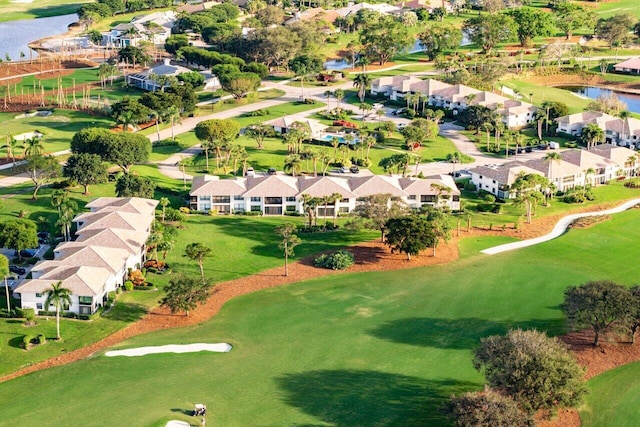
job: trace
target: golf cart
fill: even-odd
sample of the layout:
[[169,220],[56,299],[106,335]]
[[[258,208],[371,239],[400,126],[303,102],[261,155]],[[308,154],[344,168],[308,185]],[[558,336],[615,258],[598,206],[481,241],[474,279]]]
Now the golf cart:
[[205,416],[206,414],[207,408],[206,410],[206,405],[202,404],[195,404],[194,407],[193,416]]

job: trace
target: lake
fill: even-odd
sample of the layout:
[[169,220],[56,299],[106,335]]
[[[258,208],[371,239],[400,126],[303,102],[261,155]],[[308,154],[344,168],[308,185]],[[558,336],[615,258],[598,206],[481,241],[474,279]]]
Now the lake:
[[[28,44],[39,39],[65,33],[69,24],[76,22],[78,19],[78,14],[69,14],[58,16],[33,19],[4,22],[0,23],[0,58],[5,61],[7,53],[12,60],[20,60],[20,52],[25,53],[25,59],[29,59],[29,49]],[[32,57],[38,56],[34,51]]]
[[627,105],[629,112],[640,113],[640,94],[634,94],[607,89],[589,86],[561,86],[556,88],[567,90],[587,98],[596,99],[598,96],[614,94],[623,102]]

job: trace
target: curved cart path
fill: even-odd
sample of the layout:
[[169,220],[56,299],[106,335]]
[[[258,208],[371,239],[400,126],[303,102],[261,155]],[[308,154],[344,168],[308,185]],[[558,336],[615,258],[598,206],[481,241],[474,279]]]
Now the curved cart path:
[[568,215],[560,219],[554,227],[551,232],[539,237],[535,238],[501,245],[486,249],[480,252],[491,255],[534,245],[554,239],[564,234],[569,226],[577,219],[590,216],[598,216],[619,213],[640,204],[640,198],[636,198],[628,201],[616,207],[601,211],[594,212],[580,213]]

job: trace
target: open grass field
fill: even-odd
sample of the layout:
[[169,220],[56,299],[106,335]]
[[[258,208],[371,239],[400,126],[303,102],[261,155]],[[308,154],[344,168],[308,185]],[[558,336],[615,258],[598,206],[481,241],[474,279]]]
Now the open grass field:
[[[482,378],[471,365],[471,351],[483,336],[501,333],[512,327],[535,328],[557,335],[564,331],[560,306],[564,287],[596,279],[609,279],[632,285],[636,280],[635,272],[621,267],[635,261],[640,251],[634,243],[640,236],[637,224],[640,212],[632,209],[590,229],[571,231],[559,239],[534,247],[491,257],[467,253],[464,259],[447,265],[384,273],[345,274],[263,291],[233,300],[211,321],[189,328],[157,332],[129,340],[118,347],[204,342],[230,342],[234,347],[230,354],[165,354],[133,358],[109,358],[99,355],[70,365],[43,371],[0,385],[0,425],[54,425],[65,424],[101,425],[104,419],[114,419],[113,408],[117,407],[117,423],[135,426],[162,426],[168,419],[191,419],[186,415],[195,403],[205,402],[209,408],[208,424],[231,426],[329,425],[342,426],[369,425],[447,425],[437,409],[450,394],[482,388]],[[33,395],[22,391],[36,388],[39,404],[33,405]],[[92,405],[92,416],[88,418],[82,409]],[[473,242],[473,251],[484,246],[479,242]]]
[[[5,144],[4,138],[6,134],[13,135],[17,135],[37,130],[44,134],[42,141],[46,152],[55,152],[68,149],[71,140],[74,134],[80,130],[87,127],[109,127],[113,125],[113,121],[109,118],[97,116],[91,116],[78,111],[70,110],[56,109],[52,115],[44,117],[39,116],[19,118],[15,118],[19,113],[0,113],[0,124],[2,144],[1,145]],[[0,156],[6,157],[6,148],[0,148]]]
[[80,5],[87,2],[82,0],[36,0],[30,3],[24,2],[13,2],[10,0],[0,0],[0,9],[2,12],[0,15],[0,22],[10,21],[24,19],[38,18],[62,15],[75,13]]
[[581,419],[585,427],[593,427],[606,425],[624,427],[633,427],[638,425],[638,408],[640,392],[640,361],[611,370],[591,379],[588,384],[590,392],[585,404],[580,410]]

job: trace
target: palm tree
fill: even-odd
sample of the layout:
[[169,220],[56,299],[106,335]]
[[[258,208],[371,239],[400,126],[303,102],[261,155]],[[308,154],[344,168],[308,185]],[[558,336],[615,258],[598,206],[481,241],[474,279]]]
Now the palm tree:
[[491,151],[490,150],[490,133],[492,129],[493,131],[493,127],[492,123],[488,122],[484,122],[481,126],[481,128],[485,131],[486,131],[487,142],[486,147],[487,152]]
[[375,111],[377,112],[375,113],[378,118],[378,128],[380,131],[381,124],[381,120],[385,115],[385,113],[383,109],[381,108]]
[[561,161],[561,157],[559,153],[555,152],[549,152],[544,156],[543,160],[547,162],[549,167],[548,170],[548,178],[549,182],[554,182],[556,177],[555,176],[553,172],[553,165],[554,161],[559,163]]
[[335,227],[336,219],[338,214],[338,210],[337,203],[339,201],[343,198],[342,194],[338,193],[334,193],[329,196],[329,203],[334,205],[334,210],[333,220],[332,222],[335,229]]
[[362,112],[362,122],[364,123],[366,115],[373,109],[372,105],[367,103],[361,103],[359,106],[359,107]]
[[593,184],[593,178],[595,175],[595,169],[593,168],[587,168],[589,169],[585,170],[585,176],[586,180],[588,183],[588,185],[592,186]]
[[603,142],[605,139],[605,135],[603,130],[595,123],[590,123],[582,129],[581,135],[587,146],[587,150],[589,150],[595,146],[599,142]]
[[175,141],[175,135],[174,128],[175,122],[181,123],[181,118],[180,111],[177,107],[172,105],[172,106],[168,107],[166,111],[166,114],[169,119],[171,124],[172,140]]
[[311,228],[315,216],[317,204],[318,204],[318,199],[307,194],[302,194],[301,196],[303,204],[303,210],[307,213],[308,217],[308,228]]
[[300,173],[302,166],[302,160],[300,156],[296,154],[287,156],[285,159],[284,168],[284,172],[290,172],[294,178]]
[[67,199],[59,206],[59,218],[55,225],[61,227],[63,236],[65,241],[69,241],[71,237],[70,232],[71,225],[78,209],[78,205],[74,200]]
[[320,160],[323,165],[322,175],[325,176],[328,168],[331,163],[333,159],[329,153],[329,152],[325,150],[320,155]]
[[69,194],[67,190],[63,190],[59,189],[60,190],[54,190],[51,194],[51,204],[52,206],[57,208],[58,214],[60,215],[61,210],[61,206],[68,198]]
[[203,264],[205,258],[209,256],[211,252],[211,248],[201,243],[197,242],[188,244],[185,249],[184,256],[188,258],[197,262],[200,271],[202,282],[206,283],[204,272],[204,268]]
[[70,307],[72,302],[71,299],[71,290],[62,287],[62,281],[52,284],[52,289],[46,292],[46,298],[44,306],[47,310],[53,304],[55,308],[56,314],[57,341],[61,339],[60,330],[60,311],[66,307]]
[[165,221],[165,215],[166,207],[169,206],[170,202],[170,200],[166,197],[162,197],[161,199],[160,197],[159,204],[161,205],[162,209],[162,223],[166,222]]
[[446,156],[447,161],[452,163],[453,167],[453,172],[455,178],[456,167],[456,163],[460,163],[461,161],[461,156],[460,152],[457,151],[452,153],[447,154],[447,158]]
[[369,160],[370,149],[377,143],[377,140],[375,136],[371,135],[366,135],[362,138],[362,142],[367,148],[366,154],[365,156],[366,160]]
[[331,144],[334,150],[334,159],[336,159],[338,158],[337,151],[340,145],[340,139],[336,137],[333,137],[331,140]]
[[6,148],[7,152],[7,159],[11,159],[13,164],[13,167],[15,167],[16,160],[15,157],[16,151],[19,145],[18,141],[11,135],[7,133],[6,138],[6,144],[2,146],[2,148]]
[[368,74],[361,73],[355,76],[353,83],[353,86],[357,88],[357,93],[361,103],[365,101],[364,100],[366,95],[366,90],[370,88],[371,83],[371,79]]
[[333,93],[333,94],[337,101],[337,106],[338,114],[340,114],[341,110],[341,103],[344,98],[345,94],[344,90],[340,89],[336,89]]
[[324,93],[324,95],[327,101],[327,113],[330,109],[330,106],[329,101],[328,101],[331,96],[333,96],[333,92],[329,90],[326,90]]
[[29,157],[33,156],[42,155],[44,152],[44,146],[40,138],[34,136],[31,138],[25,139],[24,144],[24,153],[25,157]]
[[623,129],[622,127],[622,135],[619,135],[618,139],[618,143],[620,143],[620,141],[623,135],[628,137],[627,138],[627,142],[629,146],[631,138],[631,137],[625,133],[625,129],[627,128],[628,124],[628,117],[630,117],[630,112],[626,110],[623,110],[618,113],[618,117],[622,120]]

